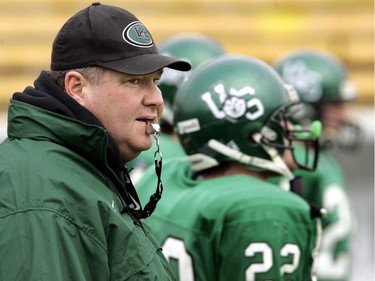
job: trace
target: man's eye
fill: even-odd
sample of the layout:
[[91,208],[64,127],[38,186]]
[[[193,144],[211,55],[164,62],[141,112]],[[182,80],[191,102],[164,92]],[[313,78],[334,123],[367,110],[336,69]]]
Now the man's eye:
[[140,83],[140,79],[130,79],[132,80],[128,80],[128,83],[135,84],[139,84]]

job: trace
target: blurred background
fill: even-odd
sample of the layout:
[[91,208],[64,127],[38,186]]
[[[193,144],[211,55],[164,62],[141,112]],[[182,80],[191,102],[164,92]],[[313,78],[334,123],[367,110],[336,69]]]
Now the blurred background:
[[[201,32],[215,38],[222,43],[227,52],[254,56],[271,63],[285,52],[298,48],[316,48],[328,51],[339,57],[348,68],[350,76],[358,91],[358,99],[349,109],[350,113],[364,129],[363,148],[353,155],[336,155],[345,168],[350,194],[357,218],[357,232],[352,281],[366,281],[374,279],[374,4],[372,0],[157,0],[102,1],[102,3],[120,6],[134,13],[146,26],[153,36],[156,43],[171,35],[181,32]],[[41,70],[49,68],[51,46],[55,35],[66,20],[76,12],[94,2],[83,0],[0,0],[0,140],[6,137],[6,113],[8,102],[14,92],[23,90],[26,86],[31,85]]]

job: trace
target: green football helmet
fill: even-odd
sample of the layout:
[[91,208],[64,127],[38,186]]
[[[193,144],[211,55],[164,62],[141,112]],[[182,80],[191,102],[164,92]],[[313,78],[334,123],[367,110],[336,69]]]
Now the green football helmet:
[[[212,38],[200,33],[181,33],[167,38],[158,45],[159,53],[187,61],[191,64],[192,69],[199,65],[201,63],[209,59],[220,56],[225,53],[223,46]],[[174,97],[179,86],[184,79],[188,74],[188,72],[184,73],[179,71],[172,70],[165,68],[161,79],[159,82],[159,87],[162,92],[164,101],[164,111],[160,123],[162,126],[166,123],[173,127],[173,117],[172,106]]]
[[[307,50],[298,50],[285,55],[274,63],[274,67],[286,83],[294,86],[305,105],[305,111],[303,116],[305,122],[312,120],[317,119],[322,121],[322,105],[329,103],[341,103],[354,101],[357,95],[355,88],[349,78],[345,67],[337,57],[322,51],[306,49]],[[344,121],[340,126],[341,132],[335,136],[328,133],[328,131],[324,131],[321,141],[322,148],[327,148],[332,147],[334,143],[340,148],[347,150],[353,149],[357,147],[359,143],[360,129],[358,125],[348,121]]]
[[[180,87],[176,95],[173,108],[174,114],[174,126],[180,141],[192,164],[193,169],[197,171],[208,169],[227,161],[237,161],[255,170],[269,170],[293,178],[281,156],[286,148],[293,150],[295,142],[313,143],[316,150],[319,134],[319,125],[314,125],[312,129],[290,128],[287,123],[299,106],[299,97],[292,87],[285,84],[274,69],[262,61],[255,58],[228,54],[201,64],[191,72],[189,76]],[[311,161],[300,163],[295,159],[300,168],[315,169],[318,155],[317,150],[312,153],[308,151]]]

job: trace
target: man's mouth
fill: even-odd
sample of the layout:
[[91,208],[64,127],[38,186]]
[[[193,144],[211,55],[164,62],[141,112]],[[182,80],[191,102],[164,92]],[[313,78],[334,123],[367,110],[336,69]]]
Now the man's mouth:
[[156,123],[154,123],[153,119],[141,118],[137,118],[139,119],[135,119],[139,122],[144,122],[146,126],[145,129],[146,134],[154,134],[156,132],[160,132],[160,125]]
[[138,119],[136,119],[136,121],[143,122],[147,124],[149,123],[153,123],[153,120],[152,119],[140,118]]

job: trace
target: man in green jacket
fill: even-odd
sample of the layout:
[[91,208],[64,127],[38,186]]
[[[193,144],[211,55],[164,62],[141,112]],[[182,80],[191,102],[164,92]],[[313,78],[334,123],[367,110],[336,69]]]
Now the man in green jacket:
[[10,102],[8,120],[8,137],[0,146],[0,280],[174,280],[174,276],[155,239],[148,229],[140,220],[149,214],[143,210],[124,164],[152,146],[155,129],[163,108],[163,99],[157,85],[164,67],[185,71],[191,69],[188,63],[160,55],[147,28],[130,12],[117,7],[95,3],[76,14],[66,22],[57,35],[53,44],[50,71],[42,71],[32,87],[28,87],[22,92],[15,93]]

